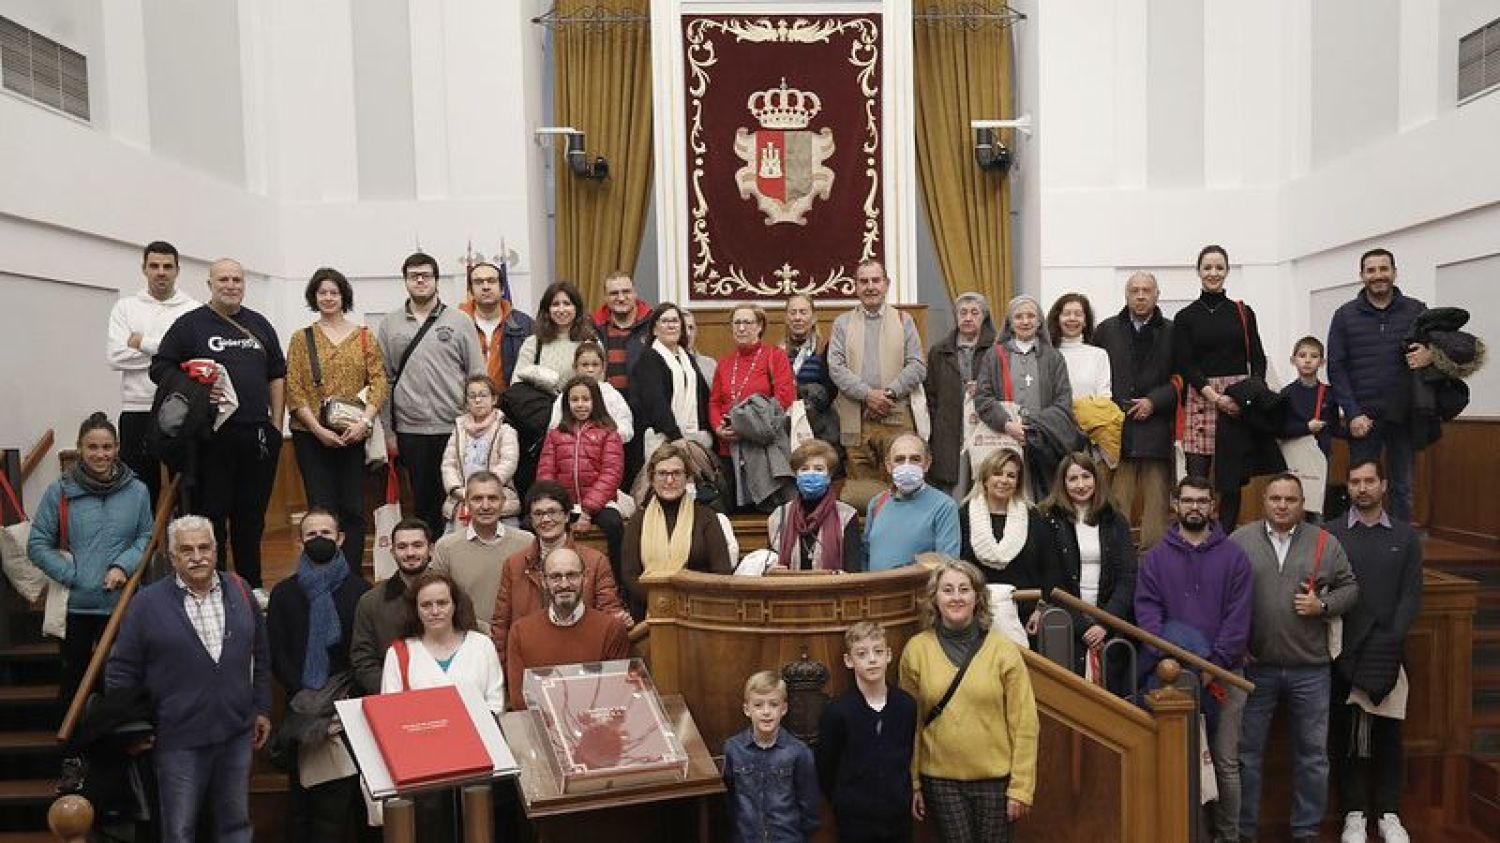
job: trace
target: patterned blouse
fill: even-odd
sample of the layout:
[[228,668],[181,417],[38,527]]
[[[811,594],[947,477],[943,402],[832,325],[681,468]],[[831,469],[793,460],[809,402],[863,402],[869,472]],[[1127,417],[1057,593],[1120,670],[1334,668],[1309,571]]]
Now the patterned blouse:
[[353,331],[339,344],[332,343],[320,327],[314,326],[313,331],[321,372],[322,388],[314,386],[310,359],[306,344],[307,330],[299,330],[292,334],[287,356],[287,408],[291,415],[290,428],[300,430],[307,430],[294,412],[299,408],[307,408],[316,415],[324,399],[334,397],[355,398],[367,387],[366,404],[379,407],[387,400],[389,389],[380,349],[368,329],[362,326]]

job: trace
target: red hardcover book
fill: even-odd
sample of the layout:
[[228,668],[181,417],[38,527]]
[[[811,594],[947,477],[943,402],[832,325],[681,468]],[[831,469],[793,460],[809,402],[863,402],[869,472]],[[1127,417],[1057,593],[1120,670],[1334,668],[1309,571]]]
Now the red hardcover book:
[[478,775],[493,769],[493,762],[456,687],[441,687],[363,697],[363,710],[392,779],[399,789],[441,780]]

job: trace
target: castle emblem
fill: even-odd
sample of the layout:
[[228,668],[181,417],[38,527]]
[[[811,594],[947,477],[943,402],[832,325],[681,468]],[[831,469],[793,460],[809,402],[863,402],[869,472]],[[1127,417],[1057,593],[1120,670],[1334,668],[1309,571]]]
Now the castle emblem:
[[733,149],[745,164],[736,171],[735,178],[742,199],[754,196],[768,226],[783,223],[806,225],[806,215],[816,198],[828,200],[834,179],[834,171],[822,164],[836,151],[831,129],[824,127],[815,133],[807,127],[822,109],[821,100],[815,93],[788,88],[784,77],[778,87],[751,93],[746,106],[761,127],[753,132],[738,128]]

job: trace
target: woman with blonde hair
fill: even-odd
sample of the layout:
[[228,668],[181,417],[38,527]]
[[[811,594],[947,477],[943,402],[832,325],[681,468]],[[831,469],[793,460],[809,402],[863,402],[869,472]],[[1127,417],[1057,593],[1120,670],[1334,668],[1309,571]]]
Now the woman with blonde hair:
[[689,468],[689,458],[683,446],[669,441],[651,454],[645,469],[650,483],[650,490],[642,508],[628,524],[624,535],[621,566],[622,584],[626,589],[632,616],[639,620],[645,616],[645,593],[639,582],[644,573],[670,574],[683,569],[726,574],[733,573],[734,563],[716,512],[687,495],[687,487],[692,478]]
[[922,609],[925,630],[908,640],[900,662],[900,686],[918,701],[918,729],[913,761],[913,816],[922,821],[931,813],[940,841],[1010,841],[1012,824],[1026,815],[1033,803],[1039,727],[1036,706],[1024,658],[1016,644],[991,630],[993,619],[984,573],[968,562],[944,557],[931,572]]
[[[1061,568],[1045,521],[1040,513],[1027,503],[1025,496],[1025,463],[1014,449],[1003,448],[994,452],[981,463],[974,485],[959,511],[961,536],[961,558],[979,566],[987,582],[1010,585],[1017,589],[1041,589],[1044,595],[1062,583]],[[1035,602],[1030,601],[1017,607],[1029,633],[1035,634],[1040,619]]]

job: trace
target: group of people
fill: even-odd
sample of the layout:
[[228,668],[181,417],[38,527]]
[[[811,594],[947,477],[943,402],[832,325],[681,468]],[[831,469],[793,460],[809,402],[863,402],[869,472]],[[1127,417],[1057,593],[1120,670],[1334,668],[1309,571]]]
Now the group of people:
[[[437,261],[418,252],[401,266],[408,299],[373,332],[348,320],[354,291],[337,269],[318,269],[305,292],[317,319],[282,349],[269,322],[243,305],[244,270],[232,259],[211,264],[205,306],[176,289],[177,250],[157,241],[143,250],[144,290],[122,299],[111,316],[109,362],[123,372],[119,429],[97,413],[79,431],[80,460],[38,506],[30,553],[69,594],[62,692],[71,694],[123,583],[140,562],[160,485],[162,403],[180,396],[204,421],[185,516],[168,531],[175,574],[147,589],[127,617],[106,675],[110,687],[147,686],[158,696],[157,766],[175,765],[161,783],[163,822],[187,834],[210,793],[224,839],[242,839],[246,747],[267,741],[270,678],[315,712],[342,693],[371,693],[443,683],[468,683],[497,711],[524,706],[520,677],[527,667],[624,656],[630,627],[646,616],[644,577],[685,569],[733,573],[740,554],[724,512],[764,511],[773,567],[851,571],[889,570],[930,551],[952,560],[934,575],[932,645],[902,654],[902,680],[929,714],[959,666],[988,652],[990,622],[985,584],[1064,590],[1252,678],[1255,695],[1211,694],[1222,837],[1255,830],[1260,746],[1278,698],[1299,707],[1297,833],[1321,817],[1328,711],[1357,734],[1350,769],[1374,752],[1380,802],[1348,801],[1386,825],[1399,790],[1399,721],[1379,704],[1344,712],[1351,688],[1375,697],[1367,672],[1330,670],[1323,616],[1344,616],[1343,661],[1395,664],[1420,591],[1420,546],[1410,529],[1412,448],[1406,372],[1442,364],[1430,347],[1403,341],[1423,305],[1396,289],[1394,256],[1378,248],[1360,258],[1361,293],[1336,313],[1328,335],[1329,385],[1318,382],[1323,344],[1304,337],[1292,353],[1300,378],[1270,402],[1255,312],[1224,294],[1228,253],[1207,246],[1196,261],[1204,292],[1172,321],[1163,316],[1148,272],[1128,279],[1123,310],[1096,325],[1086,296],[1063,295],[1046,314],[1034,297],[1013,298],[997,332],[982,295],[958,296],[955,329],[924,354],[914,320],[886,300],[890,282],[878,261],[856,270],[858,306],[836,318],[824,339],[811,299],[788,300],[783,342],[768,344],[766,311],[743,305],[730,314],[735,348],[716,362],[694,353],[692,311],[640,302],[626,273],[605,278],[606,302],[588,318],[578,289],[563,281],[546,288],[536,320],[511,304],[503,267],[484,263],[468,268],[468,301],[452,309],[439,297]],[[1267,487],[1266,519],[1236,530],[1239,490],[1250,475],[1281,469],[1263,443],[1308,434],[1325,449],[1333,432],[1350,437],[1352,510],[1325,529],[1304,522],[1299,478],[1278,473]],[[310,508],[301,520],[297,572],[267,596],[260,577],[260,536],[287,414]],[[406,467],[416,513],[388,535],[398,572],[372,588],[363,578],[366,460],[383,455]],[[306,782],[293,774],[297,823],[343,822],[356,794],[348,776]],[[971,684],[991,693],[1021,694],[1019,659],[990,653]],[[970,781],[973,764],[949,764],[941,729],[915,745],[934,780]],[[986,802],[984,793],[936,785],[923,802],[941,816]],[[1082,671],[1108,639],[1106,628],[1081,615],[1073,619]],[[1019,817],[1031,794],[1013,778],[999,812]],[[972,418],[1010,442],[981,454]],[[963,592],[972,617],[948,620],[946,596]],[[605,554],[573,541],[587,527],[605,534]],[[1131,532],[1134,500],[1142,501],[1139,563]],[[1190,478],[1170,487],[1178,442]],[[1020,605],[1021,625],[1035,633],[1039,607]],[[1265,403],[1278,405],[1274,426],[1251,421]],[[236,574],[220,573],[228,545]],[[790,415],[806,429],[787,436]]]

